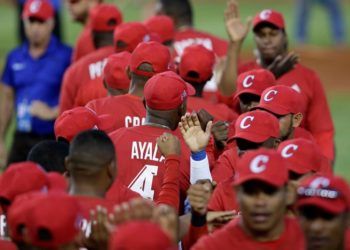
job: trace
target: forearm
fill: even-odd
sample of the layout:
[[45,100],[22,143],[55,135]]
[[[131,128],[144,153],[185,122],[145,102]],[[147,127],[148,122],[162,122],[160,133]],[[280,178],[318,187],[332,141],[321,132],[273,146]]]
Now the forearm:
[[5,136],[10,123],[11,118],[14,107],[13,92],[11,88],[3,85],[1,86],[0,97],[0,139],[2,139],[3,140]]
[[241,47],[241,43],[235,42],[230,42],[227,54],[227,58],[225,66],[218,86],[219,90],[223,96],[230,96],[235,92],[236,88],[237,71],[238,65],[238,60],[239,54]]
[[174,207],[178,212],[179,206],[179,171],[180,159],[178,155],[171,155],[166,157],[165,161],[165,165],[166,169],[165,171],[164,178],[159,196],[157,200],[157,204],[165,204]]

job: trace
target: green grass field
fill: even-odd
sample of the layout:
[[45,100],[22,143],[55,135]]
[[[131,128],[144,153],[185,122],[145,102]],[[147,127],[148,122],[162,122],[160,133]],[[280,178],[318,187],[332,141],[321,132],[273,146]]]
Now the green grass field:
[[[348,127],[349,117],[350,93],[340,92],[339,93],[332,91],[328,96],[336,128],[337,159],[335,168],[336,172],[344,176],[350,181],[350,155],[347,151],[350,147],[350,135]],[[226,4],[225,1],[201,0],[193,0],[195,12],[195,25],[198,29],[209,31],[222,37],[226,37],[223,19],[223,12]],[[293,1],[289,0],[280,1],[276,0],[243,0],[240,1],[241,16],[244,18],[255,13],[260,10],[266,8],[273,8],[284,13],[287,24],[287,30],[292,47],[294,43],[293,35],[294,27],[293,21],[295,16]],[[14,8],[8,5],[0,4],[0,23],[2,23],[0,31],[0,69],[2,70],[4,61],[8,52],[17,45],[17,41],[16,37],[17,33],[16,12]],[[331,34],[328,21],[328,17],[321,7],[315,6],[309,26],[310,30],[310,43],[321,46],[329,46],[331,43]],[[109,1],[116,3],[124,13],[124,18],[126,21],[135,20],[140,20],[145,11],[141,6],[148,5],[151,0],[130,0],[116,1]],[[74,44],[75,39],[80,30],[80,26],[72,23],[65,9],[62,14],[65,41],[70,44]],[[350,2],[346,0],[342,9],[345,16],[347,31],[347,43],[350,44]],[[245,50],[251,49],[253,45],[251,34],[245,42]]]

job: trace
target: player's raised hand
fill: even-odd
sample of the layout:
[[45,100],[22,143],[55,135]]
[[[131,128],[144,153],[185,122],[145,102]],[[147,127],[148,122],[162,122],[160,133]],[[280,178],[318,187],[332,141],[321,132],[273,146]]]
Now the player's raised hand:
[[181,153],[181,146],[179,140],[176,136],[169,133],[163,133],[162,135],[158,137],[156,141],[158,146],[158,148],[162,154],[163,155],[166,157],[166,156],[176,154],[176,155],[180,155]]
[[284,56],[280,55],[275,58],[275,60],[266,68],[269,70],[275,75],[276,79],[280,77],[284,74],[293,69],[296,63],[298,63],[299,59],[299,57],[294,51],[290,52],[286,55]]
[[252,23],[252,18],[248,17],[244,23],[240,18],[238,6],[238,2],[235,0],[230,0],[227,2],[227,6],[224,13],[226,29],[230,39],[233,42],[243,42],[248,33]]
[[224,142],[227,140],[228,134],[228,126],[227,122],[221,121],[217,121],[219,122],[214,123],[212,127],[212,133],[216,142]]
[[195,184],[191,185],[187,192],[189,202],[191,206],[192,211],[193,211],[201,215],[205,215],[207,212],[207,207],[212,191],[212,186],[209,180],[200,180]]
[[179,123],[179,127],[185,141],[188,146],[192,152],[197,152],[201,151],[205,149],[208,143],[210,138],[212,125],[212,120],[207,123],[205,131],[202,130],[198,117],[196,113],[192,113],[192,114],[187,113],[186,115],[181,118],[181,122]]

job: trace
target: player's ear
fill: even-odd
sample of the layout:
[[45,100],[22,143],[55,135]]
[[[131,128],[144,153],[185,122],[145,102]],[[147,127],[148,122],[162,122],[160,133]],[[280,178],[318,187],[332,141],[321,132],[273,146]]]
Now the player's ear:
[[55,22],[54,18],[49,18],[51,19],[47,20],[47,24],[51,32],[54,30]]
[[275,149],[277,149],[281,142],[281,139],[279,138],[275,138],[273,144],[274,142],[273,147]]
[[130,66],[128,66],[126,70],[127,75],[129,79],[131,79],[131,75]]
[[303,118],[302,112],[301,114],[299,111],[299,113],[292,115],[292,124],[294,128],[299,127],[301,125]]
[[115,179],[117,174],[116,161],[114,160],[112,160],[109,164],[107,168],[107,173],[109,178],[110,177],[111,180],[114,180]]
[[66,177],[69,177],[70,173],[70,167],[69,166],[70,160],[69,156],[66,156],[65,159],[65,164],[64,164],[66,171],[64,174]]

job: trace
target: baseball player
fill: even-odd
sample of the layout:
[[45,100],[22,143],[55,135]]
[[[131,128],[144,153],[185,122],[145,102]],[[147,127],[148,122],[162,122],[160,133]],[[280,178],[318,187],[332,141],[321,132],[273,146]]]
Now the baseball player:
[[[176,73],[169,71],[157,74],[148,80],[145,86],[144,94],[146,109],[146,120],[144,125],[130,128],[122,128],[110,134],[116,149],[116,153],[118,157],[117,163],[119,167],[118,179],[132,190],[139,193],[142,197],[157,201],[164,178],[164,159],[158,149],[156,142],[157,137],[165,132],[175,131],[181,118],[186,113],[186,100],[189,95],[193,95],[195,91],[192,86],[183,81]],[[190,154],[189,150],[183,141],[181,142],[180,178],[179,178],[181,194],[183,198],[189,185],[189,160]]]
[[89,101],[95,98],[106,96],[106,90],[103,88],[102,79],[103,68],[106,62],[107,57],[114,52],[113,41],[113,32],[116,26],[122,22],[121,12],[113,4],[99,4],[90,14],[92,33],[94,44],[97,50],[72,65],[65,73],[61,91],[59,107],[61,113],[76,106],[84,106]]
[[72,61],[73,63],[79,60],[79,59],[92,52],[96,49],[93,42],[91,25],[89,15],[90,10],[94,8],[103,1],[99,0],[68,0],[67,3],[67,7],[73,21],[80,23],[84,26],[76,41],[72,57]]
[[172,46],[174,41],[175,31],[175,26],[174,22],[169,16],[163,15],[157,15],[151,17],[144,22],[150,33],[154,33],[160,36],[160,42],[164,45],[168,46],[169,50],[170,49],[174,48]]
[[[143,42],[134,51],[131,56],[129,69],[131,78],[129,93],[125,95],[108,97],[89,102],[85,107],[92,109],[99,115],[106,114],[110,114],[114,120],[112,126],[115,130],[119,128],[126,127],[141,126],[144,122],[146,111],[142,99],[144,95],[144,85],[149,78],[155,74],[168,70],[168,66],[171,59],[169,49],[165,46],[156,42]],[[156,56],[153,51],[158,51]]]
[[304,232],[307,249],[313,250],[318,249],[326,250],[349,249],[348,213],[349,209],[350,194],[350,190],[346,181],[340,177],[329,175],[315,175],[303,180],[297,190],[298,196],[296,206],[299,213],[299,221]]
[[[261,149],[248,152],[242,156],[238,163],[237,173],[234,180],[234,184],[241,215],[226,226],[210,235],[202,237],[191,249],[291,249],[304,249],[304,238],[300,227],[296,219],[289,218],[285,214],[287,205],[289,201],[288,173],[285,160],[274,150]],[[204,226],[206,221],[201,219],[206,213],[205,209],[201,214],[192,213],[192,223],[195,223],[200,229],[200,221]]]
[[[257,49],[257,59],[240,66],[238,70],[239,73],[254,69],[263,68],[270,70],[275,75],[278,84],[289,86],[301,93],[301,110],[305,117],[302,126],[312,134],[316,141],[320,146],[323,153],[332,161],[334,160],[334,127],[329,108],[322,84],[316,73],[310,69],[298,63],[298,56],[293,52],[288,52],[288,42],[283,15],[276,11],[270,9],[266,9],[257,14],[254,18],[253,23],[253,29],[254,39]],[[235,58],[227,62],[220,84],[222,95],[229,96],[234,94],[235,88],[234,82],[237,70],[237,60],[241,45],[249,29],[251,21],[244,23],[240,20],[237,1],[231,0],[228,7],[229,11],[226,20],[227,29],[233,44],[228,54]]]
[[213,116],[215,121],[219,120],[224,121],[231,122],[237,118],[237,115],[230,110],[226,105],[222,104],[214,104],[204,99],[203,98],[203,90],[204,86],[208,80],[210,80],[213,74],[213,69],[215,61],[215,54],[211,51],[207,49],[202,45],[192,45],[185,48],[180,60],[178,68],[179,74],[184,80],[188,82],[196,89],[196,93],[194,97],[189,97],[187,103],[187,107],[189,112],[195,111],[196,112],[201,109],[205,110]]

